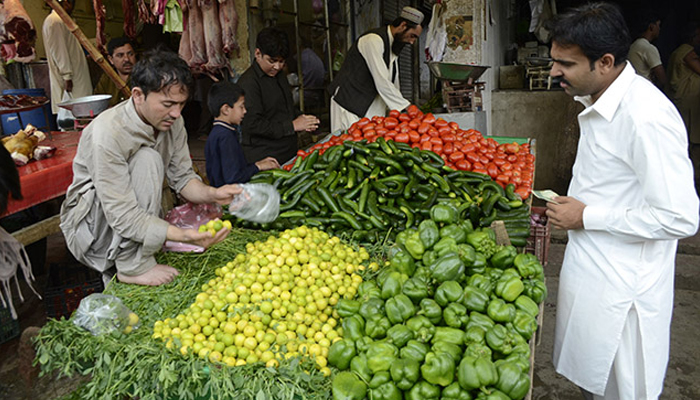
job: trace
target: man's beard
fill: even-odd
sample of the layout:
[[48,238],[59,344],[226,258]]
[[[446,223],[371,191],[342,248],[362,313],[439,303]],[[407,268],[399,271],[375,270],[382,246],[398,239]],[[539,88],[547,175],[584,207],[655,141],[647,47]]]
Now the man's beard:
[[401,52],[407,43],[402,40],[404,35],[400,34],[395,37],[391,47],[393,53],[398,56]]

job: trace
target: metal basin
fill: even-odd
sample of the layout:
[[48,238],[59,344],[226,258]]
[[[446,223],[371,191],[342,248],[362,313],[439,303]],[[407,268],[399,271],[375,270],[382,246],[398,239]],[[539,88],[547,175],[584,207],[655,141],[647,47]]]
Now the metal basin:
[[428,66],[434,76],[439,79],[454,81],[476,81],[490,66],[483,66],[464,64],[437,62],[432,61],[428,62]]
[[98,95],[92,95],[69,100],[58,104],[59,107],[70,110],[75,118],[79,118],[92,117],[96,116],[103,111],[108,108],[109,102],[112,97],[111,95],[103,94]]

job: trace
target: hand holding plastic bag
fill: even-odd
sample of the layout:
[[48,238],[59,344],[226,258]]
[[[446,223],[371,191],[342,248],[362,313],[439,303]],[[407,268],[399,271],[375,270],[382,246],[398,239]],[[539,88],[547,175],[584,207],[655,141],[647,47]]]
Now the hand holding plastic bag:
[[87,330],[96,336],[109,334],[115,331],[120,331],[127,334],[140,326],[139,317],[123,304],[121,300],[115,296],[98,293],[94,293],[82,299],[78,308],[75,312],[72,318],[74,324]]
[[256,183],[252,184],[240,184],[242,192],[234,197],[229,206],[229,213],[239,218],[258,223],[268,223],[273,221],[278,217],[279,213],[280,197],[279,193],[273,185],[261,183]]

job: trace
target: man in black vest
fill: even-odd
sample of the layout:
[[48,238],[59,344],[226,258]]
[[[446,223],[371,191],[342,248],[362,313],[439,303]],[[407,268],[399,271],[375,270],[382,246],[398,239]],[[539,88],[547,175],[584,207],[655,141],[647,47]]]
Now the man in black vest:
[[397,58],[404,45],[414,43],[422,33],[423,13],[411,7],[404,7],[399,17],[390,24],[363,34],[350,49],[341,70],[328,89],[331,96],[331,131],[348,129],[351,124],[363,117],[385,116],[387,109],[403,110],[411,104],[400,93]]

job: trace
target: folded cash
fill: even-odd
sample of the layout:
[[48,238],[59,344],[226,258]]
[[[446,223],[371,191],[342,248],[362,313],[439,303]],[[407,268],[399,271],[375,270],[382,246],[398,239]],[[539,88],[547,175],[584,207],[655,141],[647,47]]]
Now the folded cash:
[[533,192],[532,192],[534,196],[547,202],[551,202],[555,204],[560,204],[555,201],[554,202],[554,198],[560,196],[555,192],[551,190],[547,189],[545,190],[533,190]]

